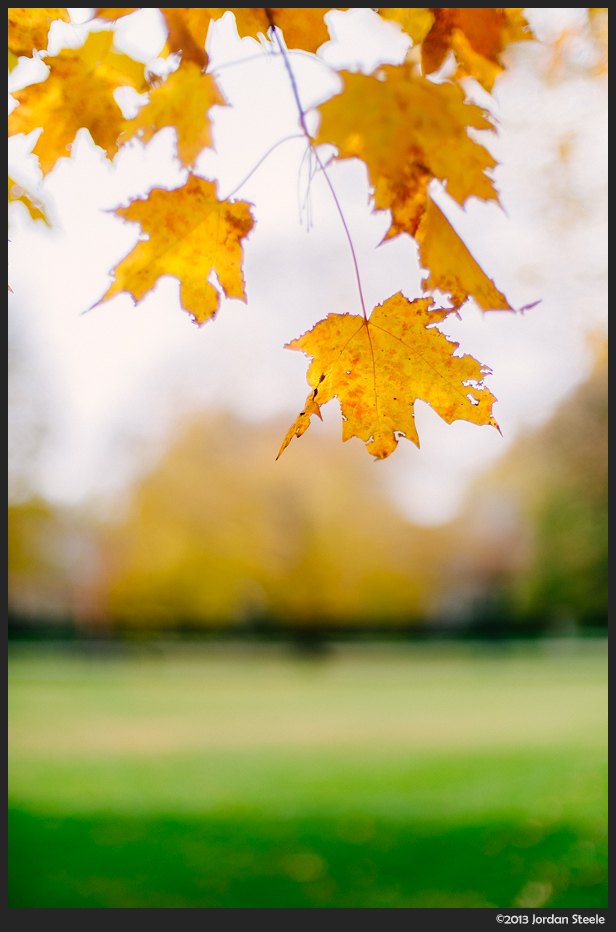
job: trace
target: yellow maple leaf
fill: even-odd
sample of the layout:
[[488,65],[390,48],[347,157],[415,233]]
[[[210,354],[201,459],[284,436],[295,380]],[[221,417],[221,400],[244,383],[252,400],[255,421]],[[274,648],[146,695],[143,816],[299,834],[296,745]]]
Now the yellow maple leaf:
[[[260,34],[267,36],[272,23],[282,31],[287,48],[292,49],[298,48],[313,53],[330,38],[328,29],[324,21],[324,16],[332,8],[229,8],[235,17],[239,38],[250,37],[258,40]],[[222,8],[209,10],[214,19],[221,17],[227,10]]]
[[355,435],[365,442],[369,451],[377,458],[386,458],[396,448],[399,436],[404,436],[419,446],[413,411],[414,402],[418,399],[428,402],[447,423],[462,419],[481,425],[498,426],[492,415],[492,405],[496,399],[481,383],[489,370],[472,357],[452,355],[459,345],[448,340],[434,325],[451,313],[451,309],[430,310],[433,302],[428,298],[410,302],[400,292],[374,309],[369,319],[350,314],[331,314],[303,336],[291,342],[287,348],[301,350],[313,358],[306,377],[312,389],[304,408],[286,435],[278,457],[294,436],[300,436],[308,428],[312,414],[320,415],[320,406],[338,396],[343,420],[343,441]]
[[126,123],[126,128],[119,141],[120,146],[136,136],[146,142],[162,127],[171,126],[176,128],[178,157],[184,166],[191,167],[202,149],[212,145],[209,109],[214,105],[228,105],[211,74],[204,74],[197,63],[189,61],[181,64],[180,68],[169,76],[163,85],[151,91],[149,103],[142,107],[136,118]]
[[240,38],[251,37],[258,41],[260,34],[267,36],[270,25],[270,21],[264,8],[209,8],[213,19],[217,19],[223,16],[226,11],[232,12],[235,18],[237,32]]
[[275,25],[282,31],[287,49],[300,49],[315,53],[319,47],[330,39],[329,31],[324,21],[325,14],[329,12],[331,8],[271,8],[269,12]]
[[432,8],[436,20],[422,43],[422,65],[425,73],[430,74],[441,67],[449,51],[453,52],[458,64],[457,77],[474,76],[486,90],[491,91],[496,77],[503,69],[500,57],[506,45],[511,42],[532,39],[532,34],[521,8]]
[[465,103],[462,89],[452,84],[435,84],[418,75],[408,63],[401,66],[385,66],[374,76],[341,72],[344,83],[343,91],[320,107],[322,119],[317,142],[335,144],[340,158],[359,157],[367,163],[372,183],[380,193],[379,209],[397,204],[394,192],[391,203],[386,203],[381,179],[384,175],[391,184],[393,192],[406,189],[408,199],[416,198],[419,187],[425,193],[426,173],[446,183],[448,192],[461,204],[471,195],[484,199],[499,199],[492,182],[485,172],[496,164],[485,148],[469,138],[467,128],[494,129],[479,106]]
[[151,238],[138,242],[132,251],[115,269],[115,280],[99,304],[126,290],[138,302],[152,289],[160,276],[170,275],[179,277],[181,305],[200,324],[213,317],[219,308],[220,296],[215,287],[208,282],[208,276],[214,270],[226,296],[246,300],[242,270],[243,256],[241,242],[254,225],[248,202],[218,201],[215,184],[191,174],[185,186],[170,191],[158,188],[153,189],[147,198],[132,201],[128,207],[116,209],[115,213],[127,221],[140,223],[141,228]]
[[404,232],[416,237],[420,245],[422,263],[432,274],[424,285],[424,290],[435,289],[450,293],[456,307],[472,295],[483,309],[511,309],[506,300],[479,266],[449,223],[428,196],[428,184],[433,177],[445,183],[449,193],[461,204],[471,195],[487,199],[498,199],[492,181],[484,172],[496,163],[486,150],[466,133],[469,126],[486,129],[492,127],[478,107],[465,103],[463,90],[451,84],[435,84],[418,75],[407,64],[399,68],[391,66],[381,69],[379,75],[344,74],[344,91],[321,107],[322,121],[317,141],[336,144],[340,158],[358,156],[366,162],[374,189],[375,210],[389,209],[393,218],[385,240]]
[[329,33],[323,17],[331,8],[161,8],[169,29],[166,49],[171,52],[181,52],[183,61],[190,60],[205,67],[207,60],[205,45],[210,21],[219,19],[227,12],[233,12],[239,37],[251,37],[258,40],[261,35],[267,36],[272,23],[282,30],[287,48],[299,48],[312,52],[329,39]]
[[376,210],[390,209],[392,221],[384,240],[394,237],[404,231],[414,237],[426,208],[428,200],[427,187],[432,175],[423,166],[410,160],[405,169],[393,179],[384,174],[379,175],[374,185],[374,201]]
[[69,24],[70,17],[66,8],[8,8],[8,49],[17,56],[31,56],[34,50],[43,50],[47,48],[49,30],[52,20],[61,20]]
[[53,168],[58,158],[66,156],[78,130],[83,127],[89,131],[95,144],[104,149],[110,159],[118,151],[117,140],[124,124],[123,115],[113,96],[113,90],[122,85],[130,85],[141,91],[145,86],[144,67],[127,56],[112,51],[113,34],[109,32],[90,33],[83,48],[75,50],[64,50],[57,56],[45,60],[51,71],[46,80],[12,93],[20,105],[9,115],[9,136],[21,132],[28,133],[35,128],[43,127],[43,131],[32,152],[39,156],[41,170],[45,175]]
[[16,182],[8,175],[8,203],[19,202],[23,203],[33,220],[43,220],[45,224],[50,225],[48,219],[44,211],[42,202],[26,188],[22,185]]
[[420,259],[422,266],[430,271],[430,276],[421,283],[424,291],[436,289],[450,294],[455,307],[460,307],[471,295],[483,310],[512,310],[505,297],[483,271],[438,206],[428,197],[428,203],[419,225],[416,236],[420,249]]

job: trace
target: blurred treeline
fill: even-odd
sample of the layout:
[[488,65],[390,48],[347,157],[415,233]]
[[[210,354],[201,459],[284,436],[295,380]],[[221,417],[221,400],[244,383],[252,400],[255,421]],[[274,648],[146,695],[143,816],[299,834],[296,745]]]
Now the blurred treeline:
[[286,428],[284,424],[250,425],[224,413],[203,413],[181,432],[146,478],[136,485],[121,516],[105,521],[89,516],[87,509],[60,509],[36,498],[9,506],[9,598],[12,629],[18,636],[39,632],[135,635],[205,631],[263,634],[281,632],[450,632],[490,635],[602,628],[607,617],[607,363],[601,350],[590,379],[565,401],[546,425],[520,438],[493,469],[477,480],[458,519],[438,528],[416,527],[401,517],[386,497],[379,482],[378,463],[323,431],[292,445],[278,463],[272,459]]

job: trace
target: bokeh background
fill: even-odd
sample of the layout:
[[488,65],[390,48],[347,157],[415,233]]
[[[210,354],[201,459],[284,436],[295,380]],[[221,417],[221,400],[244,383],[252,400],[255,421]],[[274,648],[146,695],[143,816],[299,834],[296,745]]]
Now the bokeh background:
[[[111,168],[85,132],[41,186],[31,135],[10,140],[11,175],[39,195],[50,222],[33,221],[19,201],[10,205],[9,386],[9,540],[11,905],[20,907],[371,906],[604,906],[605,894],[605,641],[607,613],[606,73],[606,21],[601,10],[527,10],[538,41],[514,46],[492,101],[470,80],[466,91],[493,112],[500,133],[484,142],[501,162],[495,174],[505,210],[475,202],[450,216],[514,307],[542,301],[522,315],[486,314],[469,305],[443,329],[495,372],[488,380],[502,434],[460,422],[448,428],[426,405],[415,405],[422,450],[403,441],[390,459],[374,464],[358,440],[342,445],[336,408],[275,461],[280,442],[305,399],[305,358],[281,347],[330,311],[357,311],[352,268],[341,226],[321,178],[308,179],[301,139],[278,146],[238,192],[256,205],[257,225],[246,246],[247,305],[226,300],[216,320],[198,331],[178,307],[178,283],[167,276],[136,309],[126,295],[89,311],[107,288],[110,270],[137,238],[108,211],[152,186],[182,183],[171,131],[124,149]],[[213,66],[232,107],[218,109],[214,122],[215,152],[201,155],[200,172],[219,178],[221,196],[235,189],[274,143],[298,131],[293,99],[281,62],[252,39],[239,40],[228,13],[207,38]],[[329,169],[358,252],[366,292],[374,304],[400,289],[412,299],[421,291],[416,252],[405,235],[378,248],[388,219],[370,211],[367,173],[353,160]],[[293,56],[300,92],[308,109],[336,90],[328,63],[370,72],[378,61],[400,62],[407,50],[401,33],[367,9],[327,14],[332,38],[315,56]],[[153,9],[119,20],[116,44],[144,62],[156,57],[165,38]],[[83,42],[93,10],[70,10],[73,22],[53,27],[50,51]],[[34,80],[42,64],[19,60],[11,86]]]

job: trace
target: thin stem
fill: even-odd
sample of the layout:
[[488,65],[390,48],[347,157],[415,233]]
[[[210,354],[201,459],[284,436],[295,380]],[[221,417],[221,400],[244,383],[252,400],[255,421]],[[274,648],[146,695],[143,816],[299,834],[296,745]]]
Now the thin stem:
[[[213,74],[224,69],[256,61],[261,61],[268,60],[279,57],[277,52],[271,52],[267,49],[241,59],[214,64],[210,60],[206,69],[206,73]],[[337,70],[321,58],[316,58],[313,54],[300,49],[291,49],[286,51],[287,56],[300,56],[317,63],[326,68],[333,74],[337,74]]]
[[292,139],[300,139],[304,138],[304,134],[295,134],[286,137],[272,145],[268,151],[263,155],[249,173],[225,198],[229,199],[234,196],[249,179],[260,166],[278,146]]
[[300,100],[296,81],[289,60],[287,52],[280,39],[276,25],[269,9],[265,8],[270,24],[272,32],[276,40],[290,80],[300,118],[300,125],[314,155],[316,161],[326,180],[342,222],[351,251],[357,282],[359,295],[364,319],[368,320],[357,259],[351,236],[341,207],[330,179],[317,151],[316,144],[309,132],[306,125],[305,116]]
[[296,81],[290,65],[286,51],[281,41],[275,24],[269,8],[264,8],[270,24],[270,26],[275,38],[284,61],[285,66],[288,73],[300,117],[300,124],[304,133],[312,145],[314,141],[308,131],[305,121],[305,115],[299,97]]
[[[270,53],[265,50],[243,58],[217,64],[211,64],[211,59],[206,70],[206,73],[211,74],[221,71],[227,68],[246,64],[255,61],[262,61],[268,58],[271,53]],[[273,57],[277,57],[275,52]]]
[[316,146],[313,146],[313,152],[316,160],[326,180],[338,211],[349,243],[355,270],[363,316],[367,320],[367,316],[362,287],[357,259],[355,251],[347,224],[336,194],[330,179],[324,166],[316,150]]

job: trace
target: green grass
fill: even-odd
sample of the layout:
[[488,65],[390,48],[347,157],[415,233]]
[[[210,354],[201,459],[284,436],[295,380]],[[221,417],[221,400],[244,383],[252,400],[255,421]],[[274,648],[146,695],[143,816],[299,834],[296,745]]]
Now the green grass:
[[215,648],[153,652],[106,659],[40,651],[14,654],[10,669],[10,905],[17,907],[204,907],[605,906],[606,680],[604,645],[582,644],[565,651],[546,644],[497,652],[467,648],[348,648],[320,661],[295,660],[281,652]]

